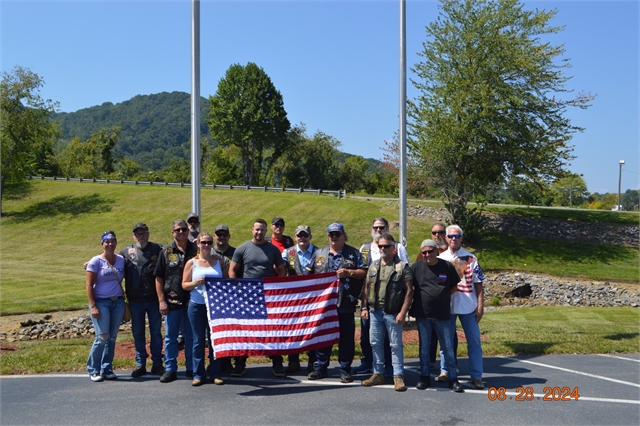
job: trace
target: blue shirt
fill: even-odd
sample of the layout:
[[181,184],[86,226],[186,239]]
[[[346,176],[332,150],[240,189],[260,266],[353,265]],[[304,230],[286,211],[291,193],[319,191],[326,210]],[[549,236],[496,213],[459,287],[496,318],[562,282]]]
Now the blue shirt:
[[[308,266],[313,254],[314,244],[310,244],[306,251],[303,252],[296,244],[297,255],[302,271],[308,274],[307,266]],[[283,260],[287,261],[287,248],[282,253]]]

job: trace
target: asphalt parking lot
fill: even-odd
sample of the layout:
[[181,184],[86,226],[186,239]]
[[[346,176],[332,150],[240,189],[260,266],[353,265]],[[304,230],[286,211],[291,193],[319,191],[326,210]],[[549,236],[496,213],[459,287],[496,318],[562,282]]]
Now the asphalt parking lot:
[[384,386],[365,388],[358,382],[369,376],[356,376],[353,384],[339,384],[337,364],[332,362],[329,378],[316,381],[307,381],[305,372],[281,380],[272,376],[270,365],[249,365],[243,378],[228,378],[222,387],[208,383],[194,388],[181,370],[178,381],[166,384],[159,383],[157,375],[132,379],[127,371],[118,371],[119,380],[92,383],[86,374],[76,373],[27,376],[4,376],[0,378],[0,424],[46,424],[50,425],[103,424],[328,424],[403,424],[465,425],[478,424],[512,425],[561,424],[574,425],[640,425],[640,354],[616,355],[563,355],[516,357],[488,357],[484,359],[485,390],[476,390],[470,385],[466,358],[459,359],[460,379],[466,390],[463,394],[453,393],[443,384],[433,382],[432,388],[421,391],[414,388],[419,375],[417,359],[406,360],[407,392],[394,392],[391,378]]

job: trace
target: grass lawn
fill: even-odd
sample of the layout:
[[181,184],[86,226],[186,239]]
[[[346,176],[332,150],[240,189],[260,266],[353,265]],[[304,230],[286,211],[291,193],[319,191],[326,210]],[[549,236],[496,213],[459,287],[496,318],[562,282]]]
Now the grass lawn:
[[[482,345],[485,356],[544,354],[637,353],[640,349],[640,310],[635,308],[554,307],[509,308],[486,312],[480,324],[481,332],[484,338]],[[14,343],[20,349],[0,355],[0,374],[29,374],[68,371],[85,371],[87,358],[93,339],[89,338],[37,341]],[[132,370],[135,366],[135,358],[115,358],[113,367],[117,370]],[[418,343],[405,345],[405,358],[418,358]],[[120,333],[118,342],[132,341],[131,334]],[[467,356],[466,344],[460,343],[458,356]],[[265,358],[250,358],[249,363],[264,363],[270,361]],[[361,356],[359,344],[356,344],[356,361]],[[332,352],[332,359],[337,360],[337,344]],[[304,353],[300,359],[307,360]]]
[[[100,235],[104,230],[114,230],[119,238],[118,249],[131,243],[131,227],[142,220],[150,227],[151,240],[165,245],[171,241],[171,224],[174,219],[185,218],[190,211],[191,190],[187,188],[161,187],[55,181],[30,181],[24,184],[7,186],[2,207],[0,249],[0,289],[0,315],[79,309],[86,307],[85,274],[81,264],[101,252]],[[287,234],[291,235],[297,225],[303,223],[310,226],[315,236],[312,242],[319,246],[326,244],[326,226],[335,220],[343,223],[349,235],[349,243],[357,248],[365,241],[370,241],[370,224],[375,217],[383,216],[392,221],[397,220],[398,210],[387,203],[374,199],[338,199],[332,196],[289,193],[265,193],[254,191],[201,189],[201,219],[203,231],[212,231],[217,224],[226,223],[231,229],[231,245],[237,246],[250,238],[250,229],[255,218],[261,217],[269,222],[273,216],[283,216],[287,222]],[[600,280],[638,281],[639,249],[551,241],[494,233],[470,248],[476,250],[485,271],[510,269]],[[407,221],[408,253],[414,260],[422,240],[430,235],[431,223],[410,216]],[[540,208],[546,213],[554,210]]]

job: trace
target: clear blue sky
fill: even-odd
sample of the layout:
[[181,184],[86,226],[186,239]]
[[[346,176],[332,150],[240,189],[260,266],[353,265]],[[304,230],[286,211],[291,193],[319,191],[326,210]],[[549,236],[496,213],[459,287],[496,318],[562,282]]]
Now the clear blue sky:
[[[265,70],[282,94],[291,124],[305,123],[309,134],[320,130],[340,140],[344,152],[381,159],[384,139],[391,139],[398,127],[399,1],[232,1],[202,0],[201,5],[201,96],[215,95],[218,82],[230,65],[254,62]],[[44,96],[60,103],[61,111],[70,112],[108,102],[119,103],[136,95],[176,91],[190,92],[190,1],[60,1],[1,0],[2,52],[2,71],[9,71],[17,65],[29,68],[45,79]],[[639,8],[638,1],[556,1],[525,1],[525,9],[559,9],[553,25],[566,25],[566,29],[549,40],[556,45],[564,43],[573,67],[566,74],[574,76],[567,87],[598,95],[590,109],[568,111],[573,124],[587,128],[573,138],[576,158],[569,169],[583,174],[590,192],[617,192],[619,160],[624,158],[622,190],[639,187],[638,119]],[[416,63],[426,35],[424,27],[438,16],[437,1],[407,0],[407,62],[410,67]],[[408,82],[408,96],[413,99],[417,92]]]

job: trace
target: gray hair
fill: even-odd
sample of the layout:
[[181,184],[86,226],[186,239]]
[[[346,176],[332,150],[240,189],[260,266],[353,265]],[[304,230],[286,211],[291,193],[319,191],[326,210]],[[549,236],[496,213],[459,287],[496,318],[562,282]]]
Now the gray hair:
[[460,235],[463,236],[463,231],[460,226],[453,224],[454,225],[449,225],[446,229],[446,234],[449,235],[449,231],[451,230],[455,230],[459,231]]

